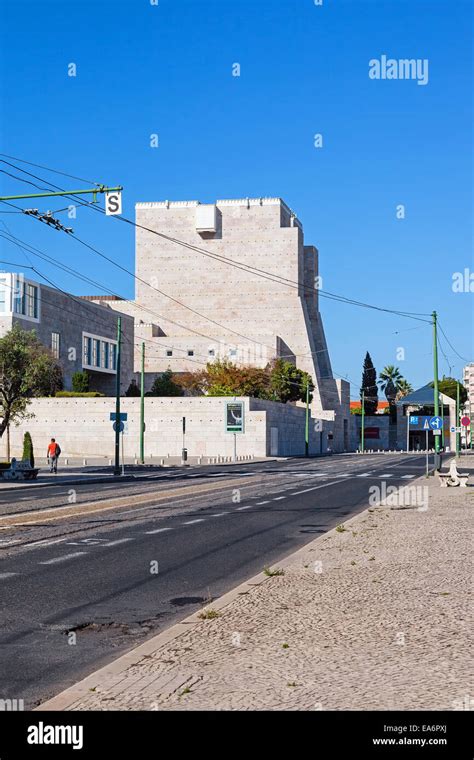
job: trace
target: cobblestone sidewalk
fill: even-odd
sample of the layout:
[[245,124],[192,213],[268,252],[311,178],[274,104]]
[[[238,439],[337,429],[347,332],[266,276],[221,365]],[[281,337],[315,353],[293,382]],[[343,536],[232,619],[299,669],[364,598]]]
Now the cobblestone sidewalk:
[[[377,491],[367,491],[372,503],[385,496],[397,503],[382,507],[374,506],[314,541],[278,565],[285,573],[269,577],[262,574],[209,606],[207,620],[194,615],[62,693],[38,709],[169,710],[231,709],[236,710],[298,710],[471,709],[469,609],[468,604],[472,582],[470,510],[474,503],[474,487],[440,489],[437,478],[412,482],[401,498]],[[474,469],[471,465],[470,482],[474,482]]]

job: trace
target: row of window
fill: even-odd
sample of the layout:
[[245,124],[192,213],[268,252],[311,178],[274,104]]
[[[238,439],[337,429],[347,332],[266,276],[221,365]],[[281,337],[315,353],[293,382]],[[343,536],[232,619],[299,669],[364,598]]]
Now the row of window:
[[[230,348],[228,352],[228,357],[237,357],[237,349]],[[208,349],[208,357],[215,357],[216,353],[215,349]],[[194,350],[188,348],[187,352],[187,356],[191,357],[194,356]],[[169,348],[166,352],[166,356],[169,357],[173,356],[173,350]]]
[[0,278],[0,314],[5,314],[10,312],[33,319],[39,319],[39,287],[24,280],[17,275],[13,281],[13,285],[8,284],[6,277]]
[[106,369],[116,371],[117,347],[115,343],[95,337],[83,335],[83,365],[92,368]]

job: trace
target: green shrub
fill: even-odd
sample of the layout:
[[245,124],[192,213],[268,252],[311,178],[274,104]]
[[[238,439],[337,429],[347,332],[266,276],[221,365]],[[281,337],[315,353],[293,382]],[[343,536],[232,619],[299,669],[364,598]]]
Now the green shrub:
[[77,371],[72,376],[72,389],[76,392],[85,393],[89,391],[89,374],[85,371]]
[[60,391],[56,393],[56,397],[81,397],[86,398],[105,397],[105,394],[97,391],[82,392],[70,391]]
[[35,464],[34,455],[33,444],[31,436],[28,431],[24,433],[23,445],[23,449],[22,460],[28,461],[33,468]]

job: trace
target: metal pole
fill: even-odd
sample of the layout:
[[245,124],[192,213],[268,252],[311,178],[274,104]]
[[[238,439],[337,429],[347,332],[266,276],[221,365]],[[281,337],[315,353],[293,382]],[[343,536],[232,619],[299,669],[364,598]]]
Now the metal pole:
[[141,387],[140,416],[140,460],[143,465],[145,461],[144,446],[144,432],[145,428],[144,413],[144,379],[145,357],[145,344],[146,343],[142,342],[141,353]]
[[237,436],[235,432],[234,434],[234,447],[233,458],[233,462],[236,462],[237,460],[237,455],[236,451],[237,447],[236,444]]
[[364,431],[365,417],[365,392],[363,389],[362,394],[362,405],[361,410],[362,414],[361,425],[361,449],[362,453],[364,453],[365,447],[365,435]]
[[[122,469],[121,473],[123,477],[125,473],[124,468],[124,431],[123,429],[121,434],[122,450]],[[124,425],[125,425],[125,423],[121,423]]]
[[[438,357],[437,334],[437,312],[433,311],[432,315],[433,321],[433,351],[434,373],[434,415],[439,417],[439,397],[438,374]],[[439,450],[439,437],[435,435],[435,452],[438,456]],[[437,469],[440,464],[436,455],[435,458],[435,469]]]
[[117,337],[116,360],[116,397],[115,442],[115,452],[114,475],[120,475],[120,396],[120,363],[121,341],[121,317],[118,317],[117,326]]
[[305,428],[305,457],[309,457],[309,376],[306,382],[306,407]]
[[425,446],[426,450],[426,475],[428,478],[429,472],[429,460],[428,441],[428,430],[426,430],[426,442]]
[[[459,381],[457,381],[456,407],[456,428],[460,427],[460,388]],[[460,457],[460,433],[456,431],[456,457]]]
[[407,447],[406,449],[408,454],[409,452],[409,424],[410,416],[408,412],[408,407],[407,410]]
[[37,198],[75,195],[90,194],[113,192],[121,192],[124,188],[121,186],[113,187],[99,186],[96,188],[85,190],[75,190],[37,193],[33,194],[28,194],[4,196],[0,197],[0,201],[23,199],[32,199]]

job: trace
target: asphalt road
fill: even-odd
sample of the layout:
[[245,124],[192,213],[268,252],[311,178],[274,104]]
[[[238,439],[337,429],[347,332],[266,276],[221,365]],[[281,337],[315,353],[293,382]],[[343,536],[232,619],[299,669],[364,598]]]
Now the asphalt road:
[[[69,506],[72,514],[56,520],[50,510],[68,503],[68,494],[49,488],[25,500],[25,493],[12,494],[18,499],[0,503],[0,514],[39,515],[31,526],[15,526],[0,530],[4,548],[0,565],[0,644],[1,698],[23,699],[29,709],[229,590],[367,506],[370,487],[385,480],[392,485],[406,485],[424,472],[424,456],[382,455],[352,455],[310,460],[298,459],[224,468],[219,466],[168,472],[146,483],[77,487],[77,500]],[[145,505],[128,503],[87,514],[77,514],[78,506],[93,500],[133,497],[149,499]],[[41,510],[51,518],[41,520]]]

